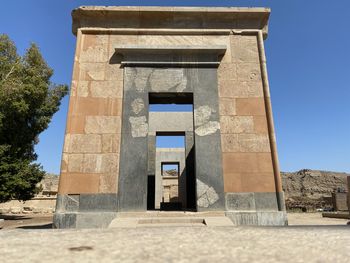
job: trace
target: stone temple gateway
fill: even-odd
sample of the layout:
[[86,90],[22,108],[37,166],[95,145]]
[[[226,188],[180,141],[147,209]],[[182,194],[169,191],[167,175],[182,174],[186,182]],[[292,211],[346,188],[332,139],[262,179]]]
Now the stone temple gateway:
[[[80,7],[72,12],[73,22],[73,32],[77,37],[72,84],[64,145],[56,211],[54,218],[54,227],[62,228],[106,227],[121,214],[167,209],[185,211],[199,214],[220,212],[237,225],[285,225],[287,221],[280,178],[263,42],[267,35],[270,10],[266,8],[131,7]],[[185,142],[183,148],[157,149],[156,136],[182,135]],[[193,106],[193,112],[149,112],[151,104],[189,104]],[[162,175],[160,166],[167,163],[177,164],[179,168],[177,177],[168,180]],[[179,189],[172,190],[165,195],[166,187],[171,188],[170,184]],[[169,200],[176,200],[171,205]]]

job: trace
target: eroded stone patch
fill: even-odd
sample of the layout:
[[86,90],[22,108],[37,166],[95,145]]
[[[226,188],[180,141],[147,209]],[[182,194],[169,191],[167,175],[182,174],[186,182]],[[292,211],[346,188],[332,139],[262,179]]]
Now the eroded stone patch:
[[141,116],[139,117],[129,117],[129,121],[131,125],[131,131],[132,137],[136,138],[139,137],[146,137],[148,133],[148,125],[147,121],[146,116]]
[[213,204],[219,200],[219,196],[218,195],[213,187],[207,185],[198,179],[197,180],[197,193],[198,197],[197,202],[198,207],[204,207],[206,208]]
[[132,110],[135,114],[139,114],[144,108],[145,107],[143,99],[139,98],[138,98],[134,100],[133,101],[131,104]]
[[213,112],[214,114],[216,111],[210,107],[206,105],[205,106],[201,106],[194,110],[194,113],[195,123],[197,127],[195,130],[195,133],[200,136],[204,136],[209,135],[215,133],[219,128],[220,130],[220,123],[217,121],[210,121],[210,118]]

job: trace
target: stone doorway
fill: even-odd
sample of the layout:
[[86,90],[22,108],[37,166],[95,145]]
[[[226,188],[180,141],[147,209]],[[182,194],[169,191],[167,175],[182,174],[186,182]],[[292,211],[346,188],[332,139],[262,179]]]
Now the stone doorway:
[[[178,96],[175,94],[149,94],[149,132],[148,155],[148,178],[154,178],[154,183],[148,185],[147,197],[148,203],[147,210],[178,210],[195,210],[196,198],[194,164],[194,157],[193,114],[192,93]],[[173,166],[173,172],[177,171],[177,176],[165,173],[165,166]]]
[[[180,67],[151,67],[131,66],[124,66],[124,85],[120,164],[118,184],[118,212],[153,210],[154,202],[150,196],[154,196],[150,186],[155,183],[156,167],[155,169],[156,149],[155,144],[157,135],[177,135],[181,133],[185,135],[186,173],[190,176],[186,176],[186,210],[199,211],[224,210],[224,201],[220,136],[217,80],[216,67],[201,67],[197,68],[184,66]],[[190,112],[153,112],[149,109],[155,104],[189,104],[193,105]]]
[[182,208],[181,196],[180,194],[181,188],[186,187],[181,184],[180,179],[181,174],[180,173],[180,162],[161,162],[161,188],[160,186],[162,192],[161,196],[160,209],[163,210],[181,210]]

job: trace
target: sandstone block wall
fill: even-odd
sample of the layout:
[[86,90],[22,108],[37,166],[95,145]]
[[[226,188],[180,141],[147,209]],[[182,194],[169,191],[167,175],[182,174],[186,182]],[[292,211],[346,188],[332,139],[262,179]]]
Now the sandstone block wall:
[[265,101],[263,89],[257,35],[229,35],[229,41],[231,50],[229,59],[223,60],[218,69],[219,84],[221,137],[222,145],[225,192],[275,192],[275,186],[274,175],[268,130]]
[[59,194],[102,193],[116,193],[117,190],[121,125],[122,100],[123,94],[123,72],[118,65],[110,64],[109,41],[110,35],[78,34],[77,38],[76,55],[74,59],[74,68],[69,107],[61,170]]

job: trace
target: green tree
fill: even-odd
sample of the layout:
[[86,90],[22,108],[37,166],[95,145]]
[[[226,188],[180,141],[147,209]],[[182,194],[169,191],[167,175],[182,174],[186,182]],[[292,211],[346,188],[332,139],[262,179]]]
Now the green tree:
[[69,88],[65,85],[56,85],[49,81],[54,72],[47,64],[43,58],[38,48],[35,44],[31,44],[23,57],[18,55],[15,44],[11,41],[7,35],[3,34],[0,37],[0,202],[4,202],[12,199],[27,200],[33,197],[36,192],[36,185],[43,177],[45,173],[39,164],[32,163],[38,158],[34,151],[34,145],[38,143],[38,135],[47,128],[54,113],[58,111],[61,99],[67,94]]

